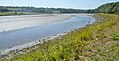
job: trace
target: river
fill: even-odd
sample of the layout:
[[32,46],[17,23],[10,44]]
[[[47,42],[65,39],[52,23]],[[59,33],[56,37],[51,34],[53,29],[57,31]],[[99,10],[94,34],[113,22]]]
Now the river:
[[72,30],[84,27],[88,24],[92,24],[95,20],[92,16],[82,15],[77,15],[69,19],[64,20],[64,21],[55,22],[48,24],[43,24],[39,26],[36,26],[27,28],[12,30],[10,31],[0,32],[0,50],[9,49],[7,48],[13,47],[24,44],[34,41],[42,39],[47,37],[52,36],[63,33],[68,31],[72,31]]

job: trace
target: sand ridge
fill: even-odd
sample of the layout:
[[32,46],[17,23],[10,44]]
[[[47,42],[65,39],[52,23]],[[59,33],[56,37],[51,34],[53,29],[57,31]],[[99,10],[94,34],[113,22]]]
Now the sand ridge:
[[39,26],[39,25],[52,23],[64,20],[71,18],[71,15],[67,15],[57,14],[43,14],[39,15],[28,15],[14,16],[1,16],[0,19],[0,32],[8,31],[13,30],[26,28],[31,27]]

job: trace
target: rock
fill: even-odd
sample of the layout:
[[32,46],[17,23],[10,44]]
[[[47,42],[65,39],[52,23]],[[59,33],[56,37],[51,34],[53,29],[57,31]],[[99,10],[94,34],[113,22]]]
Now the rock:
[[0,55],[0,59],[2,58],[6,58],[11,56],[8,54],[3,54],[5,55]]

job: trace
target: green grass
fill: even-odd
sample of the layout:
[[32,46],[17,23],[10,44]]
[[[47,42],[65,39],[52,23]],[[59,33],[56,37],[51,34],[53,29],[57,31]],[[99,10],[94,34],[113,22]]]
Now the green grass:
[[116,40],[118,40],[119,42],[119,33],[114,33],[113,35],[113,39]]
[[[10,59],[4,59],[7,61],[73,61],[75,60],[80,61],[78,60],[85,61],[85,60],[92,61],[118,61],[119,59],[119,41],[115,41],[115,36],[116,38],[118,37],[119,23],[119,16],[115,15],[107,14],[98,14],[95,16],[102,17],[97,20],[97,23],[93,24],[81,29],[78,29],[69,33],[65,35],[60,38],[57,38],[44,43],[45,44],[36,45],[40,47],[36,49],[31,51],[32,52],[27,52],[26,54],[14,55],[14,57]],[[115,35],[114,33],[116,33],[116,37]]]

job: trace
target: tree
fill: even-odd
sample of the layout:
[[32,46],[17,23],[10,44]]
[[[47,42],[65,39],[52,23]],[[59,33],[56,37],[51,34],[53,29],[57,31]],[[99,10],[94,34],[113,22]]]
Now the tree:
[[118,14],[119,12],[119,2],[114,2],[116,3],[108,3],[98,7],[96,10],[96,12],[101,13],[116,14]]
[[0,12],[9,12],[9,10],[7,9],[2,8],[1,7]]

